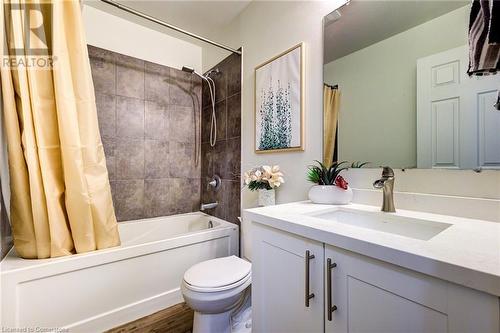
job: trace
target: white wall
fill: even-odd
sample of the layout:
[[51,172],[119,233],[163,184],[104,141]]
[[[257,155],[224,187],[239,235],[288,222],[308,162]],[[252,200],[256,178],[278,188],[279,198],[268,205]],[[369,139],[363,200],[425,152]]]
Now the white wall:
[[[277,191],[277,202],[282,203],[305,199],[310,186],[305,179],[306,167],[316,159],[321,159],[322,151],[322,87],[323,83],[322,54],[322,17],[339,6],[342,0],[317,2],[313,1],[292,2],[280,1],[253,1],[228,28],[209,37],[233,46],[239,45],[243,47],[242,85],[242,171],[263,164],[280,164],[285,174],[286,183]],[[254,69],[255,67],[299,42],[305,42],[305,151],[301,152],[262,154],[254,154]],[[247,190],[242,190],[242,208],[256,207],[256,194]],[[247,225],[243,223],[242,236],[243,254],[250,258],[250,252]],[[209,61],[210,57],[208,54],[203,57]]]
[[386,165],[403,168],[416,167],[417,152],[416,133],[416,69],[417,59],[467,44],[469,6],[465,6],[338,59],[329,63],[324,66],[324,81],[331,85],[338,84],[342,94],[339,118],[339,160],[358,161],[369,161],[376,165]]
[[193,68],[197,71],[202,71],[202,47],[171,36],[106,12],[88,5],[83,5],[83,17],[86,33],[87,43],[91,45],[144,60],[179,69],[183,66],[188,66]]
[[[338,7],[342,1],[299,1],[295,2],[259,1],[252,2],[227,28],[209,37],[234,46],[239,45],[243,47],[242,83],[242,170],[261,164],[280,164],[286,176],[286,183],[277,192],[277,202],[282,203],[306,199],[310,185],[305,178],[306,167],[315,159],[322,159],[322,110],[323,56],[322,17]],[[306,50],[305,106],[306,122],[305,152],[298,152],[265,154],[255,154],[253,142],[254,138],[254,67],[301,41],[305,42]],[[500,188],[500,178],[496,172],[485,172],[477,175],[472,171],[440,171],[438,175],[436,170],[416,170],[411,172],[399,173],[396,183],[404,184],[399,190],[408,192],[423,191],[430,193],[454,196],[475,196],[479,193],[484,193],[489,199],[484,199],[495,207],[500,207],[500,194],[496,189]],[[350,174],[351,182],[360,188],[370,189],[376,170],[360,170],[358,174]],[[242,223],[242,244],[243,256],[251,257],[248,221]],[[256,206],[256,194],[243,189],[242,196],[242,209]],[[464,176],[468,180],[463,183]]]

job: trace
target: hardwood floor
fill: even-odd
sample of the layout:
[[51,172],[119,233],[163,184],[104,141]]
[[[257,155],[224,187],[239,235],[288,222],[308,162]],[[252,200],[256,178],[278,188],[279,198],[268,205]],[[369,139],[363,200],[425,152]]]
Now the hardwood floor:
[[157,312],[150,315],[114,328],[105,332],[106,333],[149,333],[147,332],[156,333],[186,333],[191,332],[193,323],[193,311],[185,303],[181,303]]

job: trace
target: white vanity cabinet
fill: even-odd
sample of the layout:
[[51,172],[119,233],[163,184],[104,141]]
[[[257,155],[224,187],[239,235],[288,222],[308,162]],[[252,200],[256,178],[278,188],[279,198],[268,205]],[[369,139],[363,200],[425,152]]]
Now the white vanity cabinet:
[[[393,265],[261,224],[253,223],[253,285],[252,289],[253,313],[253,332],[277,333],[294,332],[333,332],[338,333],[349,332],[384,333],[399,332],[403,333],[418,332],[426,333],[449,332],[499,333],[499,298],[491,295]],[[306,306],[306,294],[315,296],[309,299],[309,306]],[[306,251],[315,256],[307,262]]]
[[[325,267],[325,332],[405,332],[488,332],[495,333],[499,332],[499,301],[497,297],[454,284],[348,251],[325,244],[325,266],[328,259],[336,265],[332,268]],[[328,305],[330,297],[332,306],[336,306],[336,310],[332,312],[331,321],[328,317]],[[328,288],[329,274],[331,274],[331,289]]]
[[[324,286],[323,275],[324,249],[322,243],[311,240],[263,226],[260,226],[252,232],[257,241],[253,255],[257,260],[252,262],[252,332],[274,332],[293,333],[308,332],[312,333],[324,331],[324,302]],[[310,258],[306,264],[306,251],[309,251]],[[309,303],[306,307],[306,292],[308,296]],[[306,284],[307,276],[308,272],[308,287]],[[307,264],[310,269],[305,269]]]

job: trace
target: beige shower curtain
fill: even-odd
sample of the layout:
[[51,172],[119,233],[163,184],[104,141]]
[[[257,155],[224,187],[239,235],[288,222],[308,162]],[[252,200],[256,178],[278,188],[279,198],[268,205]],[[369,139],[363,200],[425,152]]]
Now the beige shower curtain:
[[335,147],[335,140],[337,131],[339,107],[340,103],[340,92],[338,89],[325,84],[324,87],[324,92],[323,100],[324,98],[323,123],[324,129],[323,133],[324,137],[323,139],[324,145],[323,150],[323,163],[328,166],[332,164]]
[[[9,47],[4,53],[21,55],[18,59],[27,59],[26,65],[15,64],[1,67],[1,77],[4,115],[8,147],[11,197],[11,222],[15,248],[19,256],[26,258],[48,258],[112,247],[120,244],[103,149],[98,128],[95,100],[79,2],[63,0],[47,1],[31,1],[5,4],[5,33]],[[47,59],[51,52],[53,61],[53,67],[44,66],[43,61],[34,66],[30,59]],[[25,31],[26,13],[30,13],[29,27],[41,27],[32,31]],[[24,37],[30,41],[28,46]]]

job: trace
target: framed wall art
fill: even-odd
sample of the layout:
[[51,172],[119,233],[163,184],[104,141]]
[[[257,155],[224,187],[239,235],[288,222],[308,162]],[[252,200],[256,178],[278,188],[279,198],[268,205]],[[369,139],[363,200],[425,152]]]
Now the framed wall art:
[[300,43],[267,61],[255,68],[255,152],[259,153],[304,150],[304,44]]

